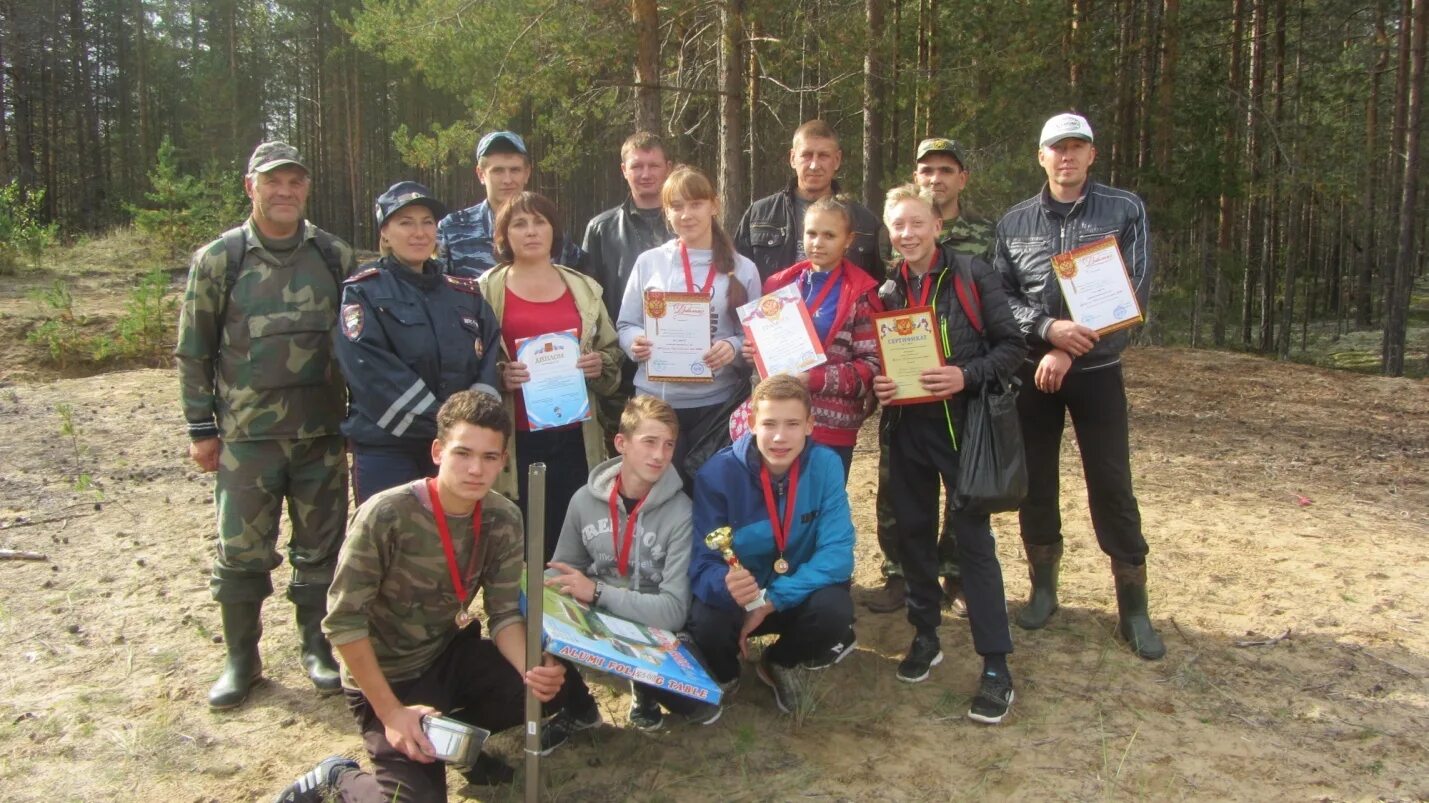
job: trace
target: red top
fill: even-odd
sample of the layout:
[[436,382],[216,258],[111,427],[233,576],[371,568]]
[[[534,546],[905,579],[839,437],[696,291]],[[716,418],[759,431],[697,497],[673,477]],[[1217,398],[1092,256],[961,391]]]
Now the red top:
[[[516,353],[516,342],[531,337],[558,331],[575,330],[579,339],[581,335],[581,319],[573,297],[568,288],[557,300],[546,302],[534,302],[521,298],[508,287],[506,291],[505,305],[501,325],[501,335],[508,355],[514,360]],[[524,394],[518,391],[515,395],[515,430],[530,431],[524,400]],[[577,427],[580,423],[573,423],[564,428]]]

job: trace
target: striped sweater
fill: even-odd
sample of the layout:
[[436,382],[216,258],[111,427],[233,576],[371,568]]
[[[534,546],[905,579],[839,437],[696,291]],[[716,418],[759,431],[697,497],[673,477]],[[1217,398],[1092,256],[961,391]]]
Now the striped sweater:
[[[871,317],[872,312],[882,310],[876,294],[878,284],[861,269],[844,260],[836,317],[824,346],[828,362],[808,371],[808,387],[812,396],[815,427],[813,438],[815,442],[831,446],[849,447],[855,444],[859,430],[870,409],[872,378],[882,370]],[[769,276],[762,289],[765,294],[799,281],[811,265],[807,260]]]

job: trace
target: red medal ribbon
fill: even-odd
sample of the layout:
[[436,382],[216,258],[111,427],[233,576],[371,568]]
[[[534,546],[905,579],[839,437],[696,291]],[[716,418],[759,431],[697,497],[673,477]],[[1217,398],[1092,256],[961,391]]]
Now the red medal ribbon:
[[789,487],[785,500],[785,510],[781,525],[769,470],[766,465],[761,468],[761,483],[775,543],[780,559],[782,559],[792,527],[798,489],[799,469],[799,462],[797,458],[789,473]]
[[619,528],[618,508],[621,486],[621,479],[618,472],[609,499],[613,546],[617,561],[617,569],[622,577],[629,575],[629,558],[633,542],[634,532],[639,513],[649,494],[640,500],[629,514],[624,530],[623,539],[617,537],[616,533]]
[[[468,595],[457,565],[453,542],[439,497],[437,483],[434,478],[427,478],[426,484],[454,589],[457,597],[464,610]],[[473,556],[480,543],[480,524],[482,513],[482,504],[478,501],[473,512]]]
[[[830,272],[824,285],[811,301],[805,301],[811,317],[816,315],[833,287],[841,278],[843,271],[843,264],[841,263]],[[812,287],[811,277],[814,269],[811,267],[804,272],[804,277]]]
[[[680,246],[680,253],[683,265],[685,281],[686,281],[687,292],[692,293],[696,291],[692,273],[692,268],[687,246],[682,240]],[[712,296],[712,287],[716,271],[712,262],[703,286],[699,292],[708,296]]]
[[[924,307],[928,306],[928,301],[932,285],[931,270],[923,275],[923,285],[921,289],[921,296],[917,305],[919,307]],[[910,270],[905,259],[900,268],[901,274],[906,284],[911,288]]]

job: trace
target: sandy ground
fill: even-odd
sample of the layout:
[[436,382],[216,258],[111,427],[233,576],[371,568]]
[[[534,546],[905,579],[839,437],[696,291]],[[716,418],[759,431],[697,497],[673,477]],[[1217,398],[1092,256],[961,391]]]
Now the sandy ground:
[[[1144,349],[1127,356],[1136,481],[1149,543],[1153,617],[1170,650],[1161,663],[1141,662],[1113,639],[1115,612],[1109,572],[1090,531],[1074,443],[1069,439],[1062,465],[1067,546],[1060,611],[1045,631],[1014,634],[1017,703],[1002,727],[982,727],[964,718],[978,666],[965,621],[946,615],[941,634],[948,658],[923,685],[900,684],[893,671],[912,634],[901,614],[873,615],[860,607],[857,652],[817,680],[819,707],[798,724],[780,714],[751,671],[714,727],[676,726],[651,737],[625,727],[627,696],[602,690],[607,724],[547,759],[548,800],[737,800],[1158,799],[1429,799],[1429,629],[1424,621],[1429,602],[1429,384],[1345,374],[1223,353]],[[45,382],[26,381],[23,365],[0,382],[0,548],[44,551],[48,562],[0,561],[0,800],[264,801],[318,759],[333,753],[361,756],[354,726],[339,698],[317,699],[300,670],[291,608],[279,593],[265,610],[267,679],[237,713],[210,714],[203,699],[220,661],[217,611],[205,588],[213,536],[212,480],[187,463],[173,371],[141,370]],[[873,518],[876,452],[871,430],[865,429],[849,487],[859,538],[855,596],[861,600],[880,584]],[[995,518],[1010,604],[1015,612],[1028,590],[1015,516]],[[521,788],[468,788],[453,774],[453,799],[515,800]],[[498,752],[519,764],[518,740],[509,733],[492,741]],[[76,437],[63,436],[59,405],[71,405]],[[1237,644],[1287,634],[1267,647]]]

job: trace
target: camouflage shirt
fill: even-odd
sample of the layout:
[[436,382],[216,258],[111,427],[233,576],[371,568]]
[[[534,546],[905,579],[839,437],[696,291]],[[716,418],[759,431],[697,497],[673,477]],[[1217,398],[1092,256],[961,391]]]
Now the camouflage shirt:
[[[354,512],[328,594],[328,613],[322,627],[332,644],[338,646],[369,637],[380,668],[389,683],[417,677],[436,659],[458,633],[454,618],[461,609],[423,479],[378,493]],[[490,636],[511,625],[521,623],[519,581],[524,568],[522,518],[516,505],[493,491],[482,500],[479,544],[473,547],[472,516],[446,516],[456,558],[470,600],[481,589]],[[357,688],[345,665],[342,680],[348,688]]]
[[945,221],[937,242],[950,244],[955,252],[981,258],[991,264],[996,234],[995,226],[993,222],[972,213],[963,205],[957,218],[950,221]]
[[[176,351],[184,412],[191,437],[195,440],[217,436],[233,441],[300,439],[337,434],[346,409],[344,381],[333,357],[332,333],[339,305],[340,284],[313,241],[319,229],[306,221],[297,248],[281,260],[266,248],[251,220],[243,224],[247,244],[237,276],[225,302],[227,255],[222,237],[194,253],[181,308]],[[334,240],[344,276],[353,270],[353,251],[344,243]]]

